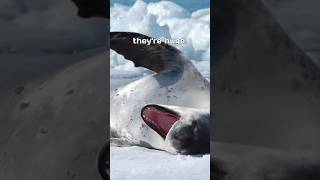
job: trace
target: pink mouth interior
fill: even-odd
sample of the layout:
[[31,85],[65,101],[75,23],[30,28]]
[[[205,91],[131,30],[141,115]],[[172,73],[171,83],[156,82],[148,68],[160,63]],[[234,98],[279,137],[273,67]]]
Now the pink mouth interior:
[[146,107],[145,107],[142,113],[142,116],[147,125],[148,125],[164,138],[165,138],[171,128],[175,122],[177,122],[179,119],[180,118],[178,114],[169,110],[166,109],[159,106],[156,106],[150,105]]

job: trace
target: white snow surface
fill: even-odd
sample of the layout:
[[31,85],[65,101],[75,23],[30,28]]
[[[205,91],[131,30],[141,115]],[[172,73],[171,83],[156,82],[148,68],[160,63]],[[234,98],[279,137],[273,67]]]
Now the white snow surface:
[[[170,39],[184,39],[186,43],[175,46],[179,49],[190,59],[204,76],[208,79],[210,78],[210,9],[208,8],[190,12],[182,7],[170,1],[163,1],[148,3],[138,0],[130,7],[119,4],[114,4],[110,10],[110,25],[111,31],[118,31],[137,32],[156,38],[164,37]],[[110,68],[111,80],[125,78],[140,77],[152,73],[144,68],[135,68],[132,62],[124,59],[123,57],[111,50],[110,59]]]
[[110,179],[115,180],[174,180],[206,180],[210,179],[210,155],[197,156],[175,155],[168,154],[167,152],[148,149],[141,147],[111,147],[110,152],[111,161],[110,166],[110,170],[111,174]]

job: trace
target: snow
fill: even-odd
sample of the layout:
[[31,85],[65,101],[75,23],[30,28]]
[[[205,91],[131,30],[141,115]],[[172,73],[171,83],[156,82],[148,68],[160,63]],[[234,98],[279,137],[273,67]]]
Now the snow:
[[[156,38],[164,37],[169,39],[184,38],[187,43],[180,45],[176,45],[193,63],[206,78],[210,80],[210,8],[201,9],[191,12],[175,3],[168,1],[163,1],[146,3],[143,1],[138,0],[131,6],[127,6],[115,3],[111,8],[110,13],[110,25],[111,31],[117,31],[138,32]],[[111,146],[110,165],[111,179],[115,180],[119,179],[124,180],[128,179],[151,180],[163,179],[170,180],[183,179],[187,180],[200,179],[210,179],[210,155],[196,156],[172,155],[166,152],[134,146],[130,147],[117,147]],[[111,90],[154,72],[152,72],[142,67],[136,68],[132,62],[124,59],[124,57],[111,50],[110,57],[110,75],[111,79],[110,84]]]
[[143,180],[155,180],[159,179],[164,180],[175,180],[179,179],[190,180],[196,180],[200,179],[205,180],[210,178],[210,155],[197,156],[175,155],[168,154],[167,152],[159,151],[148,149],[141,147],[111,147],[110,152],[111,161],[110,164],[110,170],[111,174],[110,179],[115,180],[132,180],[136,179]]
[[[209,80],[210,78],[210,8],[201,9],[191,12],[175,3],[170,1],[165,1],[145,3],[144,1],[137,0],[131,7],[115,3],[110,10],[110,25],[111,31],[120,31],[137,32],[156,38],[180,39],[183,38],[187,42],[184,44],[176,45],[196,66],[203,75]],[[111,50],[110,59],[111,82],[122,78],[139,77],[152,73],[144,68],[135,68],[132,62],[126,60],[120,55]]]

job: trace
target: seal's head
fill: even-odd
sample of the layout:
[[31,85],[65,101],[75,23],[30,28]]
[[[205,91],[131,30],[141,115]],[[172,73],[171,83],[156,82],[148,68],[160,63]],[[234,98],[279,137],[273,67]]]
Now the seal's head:
[[166,150],[172,153],[187,154],[202,154],[210,152],[210,116],[208,111],[200,109],[187,108],[183,107],[173,106],[168,106],[151,104],[144,107],[141,112],[142,117],[146,124],[159,134],[165,141],[166,146]]

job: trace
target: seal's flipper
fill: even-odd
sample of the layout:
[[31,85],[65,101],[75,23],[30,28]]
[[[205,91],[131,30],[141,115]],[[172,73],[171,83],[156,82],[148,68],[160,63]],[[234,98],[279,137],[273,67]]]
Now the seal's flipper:
[[144,67],[158,73],[159,72],[164,71],[170,69],[180,69],[182,65],[178,58],[174,58],[180,54],[180,51],[172,46],[169,45],[162,42],[159,45],[156,41],[152,41],[151,45],[143,44],[136,44],[133,42],[133,38],[139,38],[140,40],[144,39],[149,40],[153,39],[151,37],[137,33],[129,32],[110,32],[110,48],[114,50],[118,53],[122,55],[127,59],[133,61],[136,67]]
[[123,147],[137,145],[137,144],[125,138],[110,138],[110,145],[112,146]]

